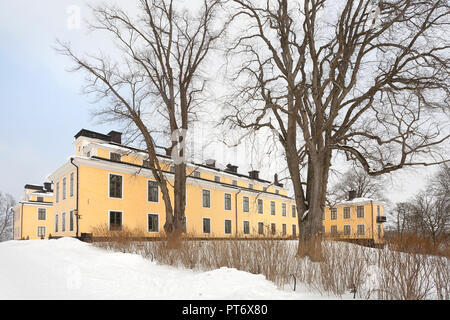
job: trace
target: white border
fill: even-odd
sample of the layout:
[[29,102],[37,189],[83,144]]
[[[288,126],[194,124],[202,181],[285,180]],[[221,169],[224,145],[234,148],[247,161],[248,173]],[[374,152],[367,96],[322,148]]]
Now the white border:
[[[40,221],[47,221],[47,212],[46,208],[37,207],[37,220]],[[45,219],[39,219],[39,210],[41,209],[45,210]]]
[[[124,214],[122,210],[108,210],[107,220],[108,222],[108,231],[110,232],[123,231],[124,223]],[[110,230],[110,213],[112,212],[120,212],[121,214],[121,230]]]
[[[150,203],[155,203],[155,204],[160,202],[160,188],[158,183],[157,182],[157,181],[151,179],[147,179],[146,187],[147,189],[147,202]],[[158,197],[157,201],[150,201],[149,198],[149,192],[148,183],[149,181],[154,182],[156,183],[158,190],[157,195],[157,199]]]
[[[233,204],[232,197],[231,193],[229,193],[225,192],[224,194],[224,210],[227,211],[232,211]],[[225,196],[228,194],[230,197],[230,209],[226,209],[226,200]]]
[[[123,200],[124,198],[124,176],[121,174],[114,173],[108,172],[108,179],[107,190],[108,198],[111,199]],[[122,186],[121,198],[115,197],[110,197],[110,179],[111,175],[115,175],[123,177],[122,178]]]
[[[160,214],[158,213],[147,213],[147,233],[159,233],[160,231]],[[158,219],[158,231],[149,231],[149,215],[157,215]]]
[[[211,191],[210,189],[206,189],[202,188],[202,199],[201,197],[202,208],[207,209],[211,209],[212,207],[212,202]],[[204,205],[203,200],[203,193],[204,189],[205,191],[209,191],[209,205],[211,206],[207,207],[202,206]]]
[[[243,228],[243,234],[246,235],[250,235],[251,233],[251,225],[249,220],[243,220],[243,226],[242,224]],[[245,222],[248,222],[249,226],[248,231],[250,232],[246,233],[245,232]]]
[[[207,234],[211,235],[212,233],[212,222],[211,224],[212,219],[209,217],[203,217],[202,215],[202,234]],[[204,227],[203,220],[205,219],[209,219],[210,232],[209,233],[205,233],[204,231]]]
[[[232,220],[230,219],[224,219],[224,234],[227,235],[232,235],[233,233]],[[230,225],[231,229],[230,233],[227,233],[226,230],[226,223],[225,223],[226,221],[230,221]]]

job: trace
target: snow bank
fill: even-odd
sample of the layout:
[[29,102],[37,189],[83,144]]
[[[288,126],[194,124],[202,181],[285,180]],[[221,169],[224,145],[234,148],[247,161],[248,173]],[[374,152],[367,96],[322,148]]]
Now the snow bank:
[[146,260],[138,255],[106,251],[71,238],[63,238],[56,240],[43,240],[11,241],[0,243],[0,299],[191,299],[318,299],[331,298],[313,294],[303,287],[294,292],[280,290],[263,276],[228,268],[222,268],[207,272],[201,272],[165,266]]

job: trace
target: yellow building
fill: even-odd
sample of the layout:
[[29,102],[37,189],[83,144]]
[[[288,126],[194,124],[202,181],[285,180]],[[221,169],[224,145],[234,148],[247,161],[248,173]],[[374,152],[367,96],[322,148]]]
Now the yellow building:
[[326,237],[334,239],[340,239],[358,242],[364,241],[368,243],[379,244],[383,243],[384,230],[383,223],[387,220],[383,213],[383,206],[381,202],[366,198],[355,198],[349,197],[349,201],[343,201],[331,207],[327,205],[323,217],[323,232]]
[[53,221],[53,193],[50,183],[44,183],[44,186],[40,186],[28,184],[24,186],[24,194],[23,201],[18,202],[18,203],[14,209],[14,239],[36,239],[47,238],[52,231]]
[[[52,236],[81,236],[81,233],[93,233],[95,227],[106,226],[111,231],[127,228],[143,230],[148,237],[159,236],[163,230],[165,219],[164,203],[160,191],[146,162],[147,155],[144,151],[126,146],[121,144],[121,133],[112,131],[107,135],[83,129],[75,135],[75,155],[49,176],[54,188],[54,203]],[[280,183],[267,181],[260,178],[257,171],[253,171],[246,175],[237,172],[237,167],[229,165],[225,168],[218,168],[213,160],[209,160],[204,164],[187,163],[186,229],[188,234],[198,237],[249,237],[273,235],[283,237],[295,236],[299,233],[294,200],[288,196],[288,192]],[[172,186],[174,177],[170,158],[161,154],[159,158],[168,181]]]

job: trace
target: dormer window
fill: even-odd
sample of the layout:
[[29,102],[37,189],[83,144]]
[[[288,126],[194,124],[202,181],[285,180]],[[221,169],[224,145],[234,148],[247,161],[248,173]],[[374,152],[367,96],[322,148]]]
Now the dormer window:
[[150,161],[148,160],[143,160],[143,167],[148,168],[150,168]]
[[112,153],[111,151],[110,156],[110,160],[116,161],[120,162],[121,160],[121,155],[117,153]]
[[220,176],[215,176],[214,179],[215,182],[220,182]]
[[277,188],[275,191],[276,194],[279,194],[279,190]]
[[249,184],[249,189],[253,189],[253,184]]
[[44,197],[37,197],[37,201],[39,202],[43,202],[44,201]]
[[198,171],[194,171],[193,175],[195,176],[193,177],[200,178],[201,177],[201,173]]

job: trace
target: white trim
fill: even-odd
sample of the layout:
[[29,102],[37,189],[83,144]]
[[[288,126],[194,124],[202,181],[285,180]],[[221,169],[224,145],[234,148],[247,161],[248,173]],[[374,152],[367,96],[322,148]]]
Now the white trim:
[[[37,207],[37,220],[40,221],[46,221],[47,219],[47,212],[46,208],[43,208]],[[39,210],[41,209],[45,210],[45,219],[39,219]]]
[[[157,182],[157,181],[151,179],[147,179],[147,185],[146,183],[147,193],[147,202],[150,203],[159,203],[160,201],[160,188],[158,183]],[[157,194],[157,201],[150,201],[149,198],[149,186],[148,188],[149,181],[157,183],[156,184],[158,189]]]
[[[67,232],[74,232],[75,219],[74,210],[70,210],[72,211],[69,211],[69,229],[68,227],[69,231]],[[71,219],[72,221],[72,229],[71,226]]]
[[[201,197],[202,208],[207,209],[211,209],[212,207],[211,195],[211,191],[210,189],[206,189],[202,188],[202,199]],[[204,207],[203,198],[203,191],[209,191],[209,207]]]
[[[270,200],[270,215],[272,216],[276,216],[276,202],[272,200]],[[273,215],[272,212],[272,203],[274,204],[273,208],[274,207]]]
[[[260,198],[256,198],[255,201],[256,199],[256,205],[257,205],[256,209],[258,210],[256,210],[257,214],[262,214],[263,216],[264,212],[264,200]],[[259,201],[262,201],[262,212],[259,212]]]
[[[203,217],[202,215],[202,234],[212,234],[212,225],[211,220],[213,220],[209,217]],[[204,231],[204,227],[203,220],[205,219],[209,219],[209,227],[210,231],[209,233],[205,233]]]
[[[229,235],[233,234],[232,227],[232,220],[230,219],[224,219],[224,232],[225,235]],[[225,223],[226,221],[230,221],[230,229],[231,227],[230,233],[227,233],[226,230],[226,223]]]
[[[264,230],[264,222],[262,221],[257,221],[257,234],[260,235],[265,235]],[[259,232],[259,224],[262,223],[262,233]]]
[[[281,235],[284,236],[288,234],[287,231],[287,225],[286,223],[282,223],[281,226],[282,227],[281,230]],[[283,225],[285,227],[285,231],[283,234]]]
[[37,226],[37,237],[39,237],[40,239],[41,235],[39,233],[39,228],[43,228],[44,229],[44,233],[43,235],[45,238],[46,234],[46,226]]
[[[276,228],[276,222],[270,222],[270,231],[271,235],[275,235],[277,233]],[[272,231],[272,224],[275,225],[275,232]]]
[[[159,233],[160,231],[160,214],[158,213],[147,213],[147,233]],[[158,230],[156,231],[149,231],[149,215],[156,215],[158,218]]]
[[[123,200],[124,198],[124,176],[121,174],[114,173],[108,172],[108,179],[107,190],[108,198],[111,199]],[[120,198],[116,197],[111,197],[110,194],[110,179],[111,175],[121,176],[122,178],[121,188],[122,188],[121,192],[121,196]]]
[[[226,211],[232,211],[233,204],[232,197],[231,193],[226,193],[225,191],[224,196],[224,209]],[[230,209],[227,209],[226,206],[226,198],[225,196],[228,195],[230,196]]]
[[[344,225],[343,226],[343,235],[351,235],[351,231],[352,229],[350,224],[346,224]],[[345,231],[345,227],[349,227],[350,229],[350,230],[349,234],[346,234]]]
[[[244,235],[249,234],[251,234],[251,225],[249,220],[243,220],[243,226],[242,224],[243,228],[243,233]],[[245,222],[248,222],[249,227],[248,228],[248,233],[245,233]]]
[[119,230],[111,230],[110,227],[110,213],[113,212],[120,212],[121,214],[121,230],[119,231],[123,231],[124,221],[124,215],[122,210],[108,210],[108,214],[107,218],[108,224],[108,231],[114,232]]
[[[249,196],[242,196],[242,212],[245,213],[250,213],[250,200]],[[244,209],[244,198],[247,198],[248,202],[247,200],[248,205],[248,209],[246,212]]]

